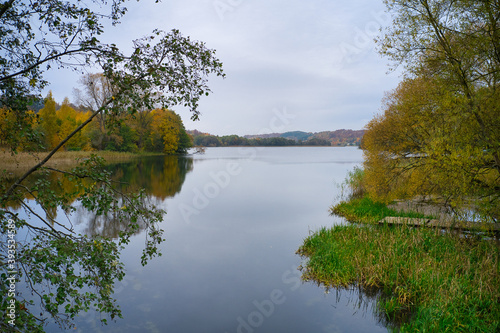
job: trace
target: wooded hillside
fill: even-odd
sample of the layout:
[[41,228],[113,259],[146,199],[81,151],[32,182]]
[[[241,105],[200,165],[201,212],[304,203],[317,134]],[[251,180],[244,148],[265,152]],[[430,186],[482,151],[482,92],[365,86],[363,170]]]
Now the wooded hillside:
[[246,135],[242,137],[236,135],[222,136],[217,136],[207,133],[205,133],[195,130],[186,131],[193,136],[195,145],[208,146],[238,146],[242,145],[273,146],[296,146],[300,145],[311,146],[347,146],[351,145],[360,146],[365,130],[350,130],[342,129],[334,131],[325,131],[316,133],[296,131],[281,133],[275,133],[255,135]]

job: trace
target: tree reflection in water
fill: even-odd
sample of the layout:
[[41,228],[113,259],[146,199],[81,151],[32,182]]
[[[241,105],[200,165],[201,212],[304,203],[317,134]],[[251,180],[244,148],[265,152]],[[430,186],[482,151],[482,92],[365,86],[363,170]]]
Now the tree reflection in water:
[[[119,261],[121,250],[129,242],[132,235],[143,233],[146,239],[141,259],[143,266],[150,259],[159,254],[157,246],[163,241],[161,223],[164,211],[156,208],[157,203],[180,192],[186,174],[194,169],[192,159],[174,156],[136,159],[132,162],[105,166],[99,158],[94,156],[70,171],[52,170],[48,168],[26,179],[22,187],[28,190],[16,192],[15,200],[4,200],[0,212],[1,221],[9,219],[19,235],[16,240],[16,263],[7,266],[7,231],[2,229],[0,248],[0,271],[4,282],[9,272],[16,271],[16,281],[23,279],[27,293],[17,289],[15,296],[16,324],[27,331],[42,332],[43,326],[51,319],[65,329],[71,326],[71,319],[94,306],[99,312],[108,314],[110,318],[121,317],[121,312],[112,297],[115,283],[125,277],[124,265]],[[6,284],[2,283],[0,300],[5,306]],[[2,330],[12,331],[11,326],[1,323]],[[2,178],[3,187],[9,186],[9,179]]]
[[[134,192],[144,190],[146,195],[144,198],[146,204],[152,204],[157,205],[162,201],[179,193],[185,180],[186,174],[193,170],[193,161],[191,158],[172,156],[164,156],[138,159],[132,162],[109,165],[107,168],[112,172],[112,178],[115,182],[119,192],[116,192],[116,198],[120,205],[124,204],[123,199],[120,192]],[[87,211],[83,207],[79,207],[76,216],[77,216],[76,223],[83,227],[82,233],[92,237],[99,236],[113,239],[117,238],[120,232],[127,230],[127,225],[120,221],[117,216],[111,213],[101,215],[97,215]],[[139,223],[139,228],[136,232],[137,234],[143,231],[146,226],[146,223]]]

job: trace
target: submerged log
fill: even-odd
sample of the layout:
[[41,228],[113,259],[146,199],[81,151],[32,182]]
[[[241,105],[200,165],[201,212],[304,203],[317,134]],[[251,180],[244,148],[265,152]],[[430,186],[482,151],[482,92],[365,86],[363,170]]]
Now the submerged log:
[[457,221],[445,221],[434,219],[417,218],[401,217],[386,217],[378,222],[381,224],[392,224],[418,226],[452,229],[468,230],[479,231],[489,231],[500,232],[500,224],[494,223],[469,222]]

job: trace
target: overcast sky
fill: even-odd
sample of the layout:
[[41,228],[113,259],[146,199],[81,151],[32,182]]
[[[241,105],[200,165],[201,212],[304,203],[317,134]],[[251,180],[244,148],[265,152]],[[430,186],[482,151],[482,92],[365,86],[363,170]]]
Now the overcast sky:
[[[197,40],[204,41],[209,48],[216,50],[216,55],[223,63],[227,79],[213,77],[208,81],[213,93],[200,101],[201,121],[192,122],[188,111],[180,107],[171,108],[182,116],[186,129],[196,129],[218,135],[267,133],[299,130],[309,132],[327,131],[341,129],[361,129],[379,112],[384,92],[395,88],[400,79],[396,73],[388,74],[388,60],[381,57],[375,50],[373,39],[379,28],[391,23],[381,0],[165,0],[156,4],[150,0],[127,3],[128,11],[119,26],[108,28],[101,41],[116,43],[123,50],[131,46],[131,41],[149,34],[156,28],[167,31],[175,28]],[[78,87],[78,73],[54,71],[47,76],[56,101],[61,102],[65,96],[73,100],[72,88]]]

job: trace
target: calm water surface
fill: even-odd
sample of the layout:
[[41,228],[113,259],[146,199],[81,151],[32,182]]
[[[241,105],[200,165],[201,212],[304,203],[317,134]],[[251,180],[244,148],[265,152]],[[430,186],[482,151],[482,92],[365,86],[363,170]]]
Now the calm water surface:
[[[359,299],[362,295],[355,291],[334,291],[329,293],[312,283],[302,283],[297,267],[304,262],[295,252],[309,233],[321,227],[342,223],[340,219],[329,216],[328,208],[339,196],[338,184],[342,182],[349,170],[362,162],[362,151],[353,147],[345,148],[321,147],[247,148],[209,148],[204,155],[148,159],[142,161],[114,166],[116,177],[138,187],[145,187],[152,200],[167,211],[163,225],[166,241],[160,246],[163,256],[152,260],[145,268],[140,265],[141,250],[144,244],[144,234],[138,234],[124,251],[122,256],[127,272],[125,279],[117,284],[115,296],[122,309],[124,318],[103,327],[94,313],[84,314],[77,319],[75,332],[214,332],[222,333],[279,332],[388,332],[372,313],[372,300],[360,304]],[[111,222],[92,220],[82,214],[78,220],[80,228],[88,233],[103,233],[112,235],[120,229]],[[58,332],[56,327],[50,326],[49,331]]]

